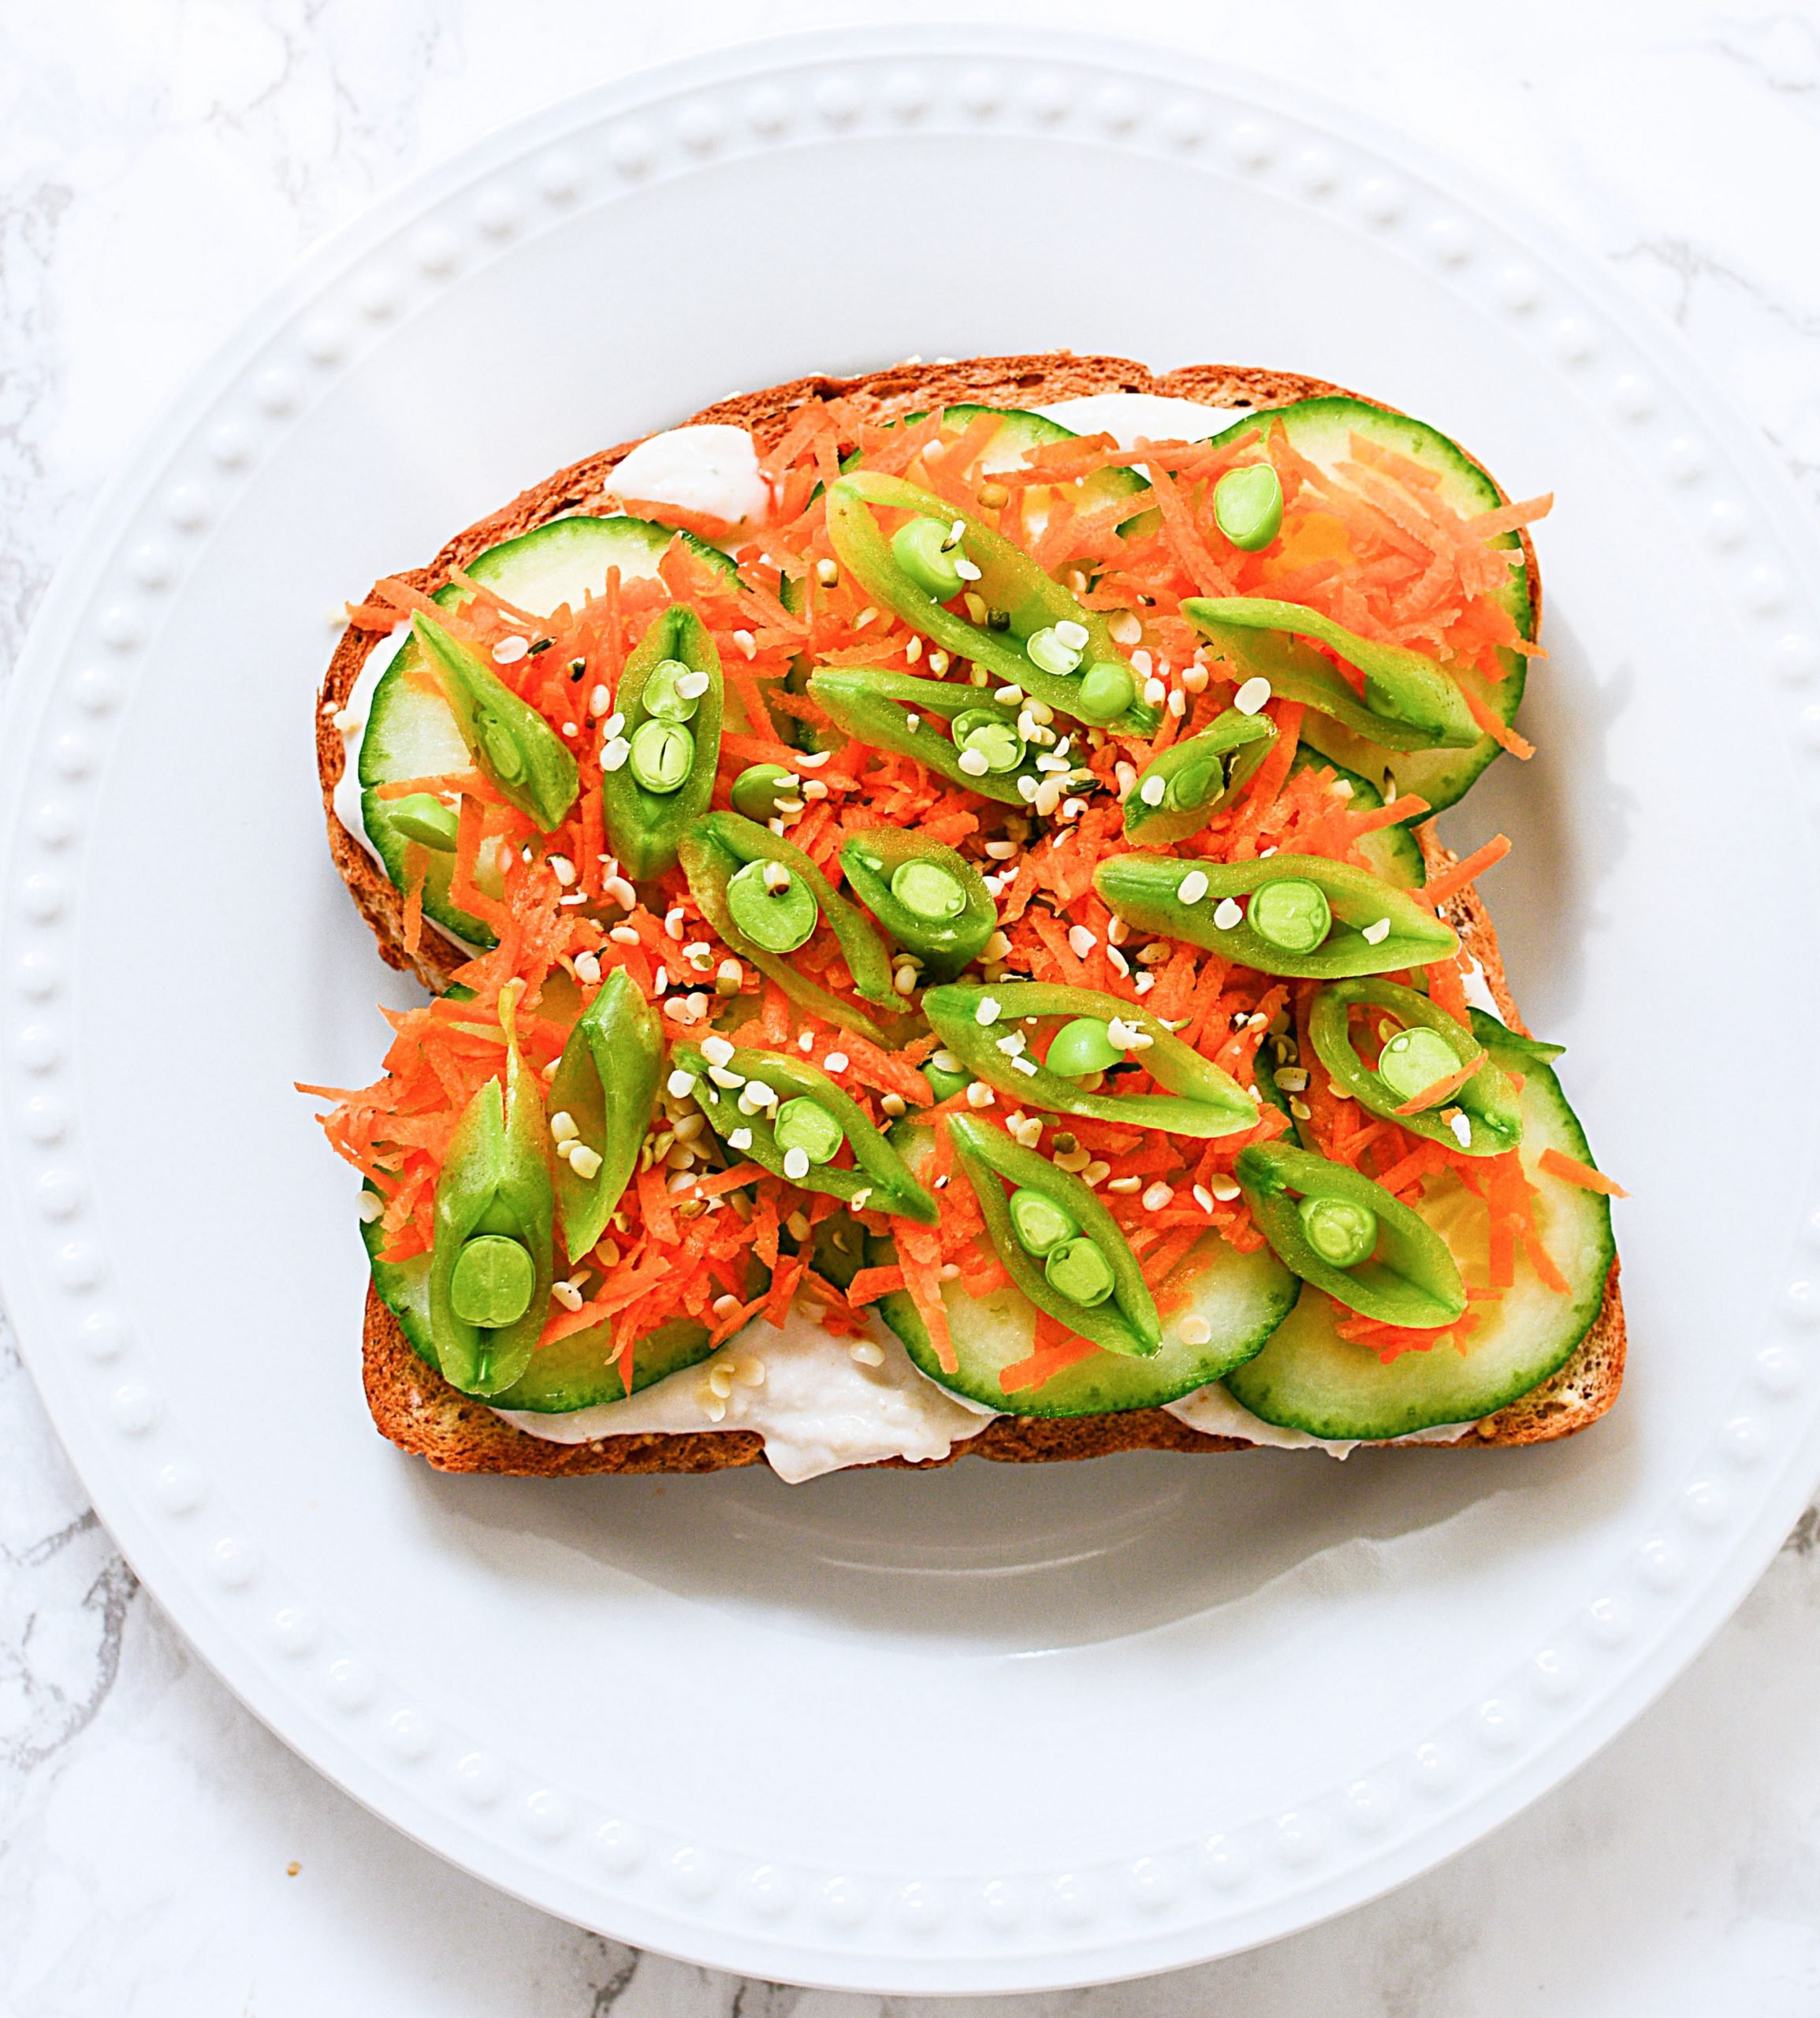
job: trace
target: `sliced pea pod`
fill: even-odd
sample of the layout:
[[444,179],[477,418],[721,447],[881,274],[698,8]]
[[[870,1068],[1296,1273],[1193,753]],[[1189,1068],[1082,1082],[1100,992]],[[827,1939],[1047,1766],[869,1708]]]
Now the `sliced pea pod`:
[[1453,955],[1458,937],[1439,917],[1366,869],[1323,857],[1282,854],[1226,866],[1141,851],[1110,858],[1095,871],[1095,888],[1112,912],[1144,933],[1174,937],[1221,953],[1237,963],[1284,977],[1330,979],[1402,970]]
[[1275,724],[1262,714],[1247,715],[1234,709],[1224,711],[1204,731],[1171,746],[1148,764],[1123,802],[1124,830],[1127,838],[1153,845],[1169,845],[1199,832],[1234,799],[1263,762],[1275,739]]
[[551,1082],[549,1100],[553,1133],[565,1115],[571,1129],[556,1145],[556,1190],[568,1259],[575,1264],[597,1243],[636,1167],[657,1101],[664,1044],[658,1015],[623,968],[612,970],[570,1033]]
[[[1407,1130],[1476,1156],[1498,1156],[1519,1145],[1523,1133],[1517,1090],[1474,1036],[1427,997],[1412,989],[1379,978],[1343,981],[1317,991],[1310,1009],[1308,1037],[1330,1077],[1369,1112],[1395,1120]],[[1349,1011],[1358,1004],[1385,1009],[1403,1028],[1375,1070],[1363,1063],[1349,1034]],[[1443,1115],[1456,1112],[1465,1118],[1465,1131]]]
[[[861,469],[839,478],[828,490],[826,508],[828,535],[841,563],[867,592],[946,650],[985,668],[1001,683],[1015,683],[1053,709],[1098,724],[1135,734],[1147,733],[1156,724],[1157,712],[1137,698],[1142,683],[1108,631],[1104,615],[1088,610],[1018,547],[978,518],[899,478]],[[910,519],[888,539],[874,516],[874,507],[910,513]],[[983,622],[945,607],[950,601],[968,597],[985,613]]]
[[[873,667],[818,668],[809,678],[808,693],[843,731],[864,743],[905,754],[966,789],[1015,806],[1029,804],[1044,776],[1035,761],[1046,747],[1026,740],[1018,726],[1019,708],[996,702],[989,690]],[[980,747],[986,766],[968,768],[961,760],[969,739]],[[952,725],[946,735],[935,725],[938,721]],[[1077,780],[1089,782],[1092,774],[1083,768]]]
[[[1386,748],[1401,750],[1471,747],[1482,735],[1458,685],[1435,660],[1408,648],[1364,639],[1313,609],[1294,603],[1262,598],[1193,598],[1182,602],[1182,613],[1245,678],[1267,679],[1273,693],[1312,708]],[[1327,657],[1299,639],[1314,639],[1363,675],[1363,698]]]
[[681,837],[710,804],[718,763],[724,703],[724,675],[712,637],[696,612],[685,604],[673,604],[653,620],[626,663],[617,698],[626,749],[601,779],[602,810],[609,843],[627,877],[642,881],[661,874],[676,864]]
[[1316,1153],[1277,1141],[1242,1149],[1234,1160],[1234,1171],[1255,1222],[1279,1258],[1292,1271],[1349,1308],[1383,1323],[1431,1330],[1453,1323],[1465,1312],[1468,1298],[1457,1266],[1443,1240],[1417,1213],[1361,1173]]
[[939,980],[950,979],[977,957],[998,925],[997,909],[977,868],[955,850],[925,836],[892,827],[880,827],[851,836],[843,845],[839,858],[849,885],[898,946],[921,959],[926,972]]
[[[1105,1350],[1134,1357],[1156,1353],[1163,1341],[1159,1316],[1137,1260],[1118,1225],[1089,1186],[1044,1157],[1011,1141],[1003,1130],[973,1116],[955,1115],[947,1123],[966,1174],[979,1198],[988,1235],[1013,1282],[1031,1302]],[[1014,1208],[1026,1198],[1046,1204],[1051,1222],[1037,1238],[1044,1244],[1035,1251]],[[1092,1301],[1068,1290],[1072,1283]],[[1018,1187],[1009,1201],[1003,1184]]]
[[545,834],[553,832],[565,818],[579,791],[579,769],[572,754],[536,709],[518,696],[482,659],[452,636],[438,621],[419,611],[412,616],[413,634],[454,717],[456,727],[475,763],[507,799]]
[[512,1021],[516,997],[506,996],[501,1004],[508,1044],[505,1085],[491,1079],[472,1097],[453,1131],[434,1190],[429,1304],[430,1334],[440,1368],[452,1385],[467,1393],[489,1396],[511,1386],[525,1371],[545,1320],[554,1277],[553,1231],[555,1200],[546,1156],[545,1115],[534,1075],[523,1066]]
[[[811,899],[809,926],[823,919],[834,932],[859,995],[883,1007],[898,1005],[887,951],[862,914],[836,892],[813,860],[791,843],[736,814],[716,811],[699,819],[682,842],[678,854],[691,889],[707,921],[725,942],[812,1013],[888,1046],[891,1040],[879,1024],[801,974],[784,955],[754,939],[737,922],[735,907],[752,923],[753,913],[741,895],[765,888],[761,874],[735,890],[735,879],[752,865],[777,864],[791,879],[772,893],[785,901],[793,885]],[[806,942],[806,931],[786,949]]]
[[[716,1068],[696,1045],[683,1042],[672,1048],[674,1064],[698,1078],[693,1096],[716,1134],[731,1149],[804,1189],[821,1192],[853,1204],[932,1224],[940,1219],[936,1201],[912,1175],[903,1159],[852,1099],[824,1074],[804,1061],[776,1052],[739,1048]],[[798,1149],[802,1162],[794,1161],[785,1111],[801,1102],[818,1117],[833,1141],[824,1156]],[[853,1150],[854,1167],[836,1167],[831,1160],[843,1141]],[[754,1082],[776,1097],[761,1102],[746,1093]],[[714,1077],[715,1071],[738,1083],[725,1085]]]
[[[988,985],[947,985],[929,990],[923,998],[924,1015],[945,1046],[976,1077],[1027,1106],[1206,1139],[1242,1132],[1257,1123],[1256,1104],[1238,1082],[1174,1034],[1143,1007],[1097,992],[1044,983],[1007,981]],[[1098,1026],[1109,1057],[1135,1060],[1167,1091],[1162,1093],[1103,1093],[1085,1089],[1075,1073],[1053,1070],[1033,1056],[1024,1026],[1025,1018],[1064,1018]],[[1110,1030],[1115,1020],[1148,1041],[1120,1051]],[[1089,1073],[1094,1069],[1089,1053],[1079,1061]]]

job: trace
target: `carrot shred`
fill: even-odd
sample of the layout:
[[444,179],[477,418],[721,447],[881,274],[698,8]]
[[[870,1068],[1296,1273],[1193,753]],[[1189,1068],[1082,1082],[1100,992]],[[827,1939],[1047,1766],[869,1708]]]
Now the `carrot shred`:
[[1486,870],[1509,854],[1513,844],[1508,837],[1500,832],[1415,894],[1424,903],[1435,909],[1471,884]]
[[1391,1111],[1398,1116],[1414,1115],[1430,1110],[1445,1102],[1474,1077],[1481,1067],[1476,1059],[1463,1066]]
[[1612,1197],[1625,1198],[1631,1195],[1616,1181],[1589,1165],[1571,1158],[1551,1145],[1545,1149],[1538,1160],[1538,1169],[1572,1185]]

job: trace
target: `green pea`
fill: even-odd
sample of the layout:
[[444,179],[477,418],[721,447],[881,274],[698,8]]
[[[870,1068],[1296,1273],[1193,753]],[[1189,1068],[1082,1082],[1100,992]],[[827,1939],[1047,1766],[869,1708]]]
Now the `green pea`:
[[1387,1085],[1404,1100],[1414,1099],[1435,1084],[1458,1070],[1461,1060],[1439,1032],[1418,1026],[1399,1030],[1384,1044],[1376,1069]]
[[1082,655],[1080,649],[1064,641],[1055,627],[1044,627],[1034,632],[1025,641],[1024,651],[1032,664],[1042,671],[1055,676],[1069,676],[1079,669]]
[[938,1053],[919,1068],[937,1101],[945,1100],[963,1091],[971,1082],[971,1075],[957,1066],[950,1066],[940,1062],[944,1054]]
[[1041,1257],[1079,1233],[1079,1224],[1067,1211],[1043,1194],[1032,1189],[1021,1188],[1013,1193],[1008,1202],[1008,1212],[1016,1237],[1025,1249],[1032,1254]]
[[1201,807],[1219,796],[1226,788],[1226,776],[1223,757],[1217,752],[1194,754],[1183,762],[1168,779],[1165,797],[1170,806],[1183,810]]
[[695,750],[694,735],[681,723],[654,717],[640,723],[630,739],[628,767],[638,784],[654,794],[668,795],[678,791],[687,780],[694,765]]
[[1082,720],[1096,724],[1111,722],[1124,714],[1133,699],[1136,689],[1132,674],[1124,665],[1113,659],[1094,661],[1084,673],[1073,709]]
[[1274,467],[1266,463],[1229,470],[1217,482],[1214,495],[1215,517],[1219,530],[1233,545],[1246,552],[1256,552],[1270,545],[1281,531],[1284,506],[1282,487]]
[[1304,955],[1324,943],[1331,926],[1331,914],[1327,895],[1316,884],[1303,878],[1287,877],[1263,885],[1251,898],[1247,919],[1252,930],[1268,944],[1286,953]]
[[456,847],[459,826],[458,812],[430,793],[415,793],[400,799],[390,808],[390,822],[406,839],[441,852],[453,851]]
[[[700,695],[679,690],[681,683],[692,687],[702,675],[691,679],[690,667],[677,659],[666,657],[653,668],[639,695],[639,705],[647,715],[664,720],[681,724],[694,718],[698,711]],[[702,691],[705,691],[705,680],[702,679]]]
[[449,1284],[450,1305],[456,1316],[465,1324],[496,1329],[515,1323],[528,1310],[535,1283],[535,1266],[530,1253],[521,1242],[504,1235],[487,1234],[467,1240],[456,1258]]
[[794,796],[794,788],[783,784],[794,775],[776,764],[762,763],[748,767],[738,776],[731,789],[731,799],[734,810],[746,817],[762,823],[777,815],[780,799]]
[[735,926],[763,951],[781,955],[803,946],[813,933],[820,914],[816,897],[806,882],[773,863],[756,859],[744,865],[727,881],[725,901]]
[[938,863],[913,858],[900,863],[889,881],[891,895],[914,917],[935,924],[958,916],[966,907],[966,891],[958,880]]
[[946,602],[960,593],[964,585],[957,563],[962,557],[958,546],[947,548],[952,527],[932,519],[918,516],[908,519],[893,535],[891,544],[892,557],[899,568],[918,587],[937,601]]
[[1044,1271],[1049,1286],[1062,1296],[1078,1305],[1090,1308],[1107,1301],[1115,1287],[1115,1277],[1111,1264],[1097,1244],[1087,1236],[1078,1235],[1049,1250]]
[[1077,1078],[1104,1071],[1122,1062],[1124,1056],[1111,1042],[1106,1022],[1094,1017],[1081,1017],[1064,1024],[1055,1034],[1044,1062],[1048,1070],[1067,1078]]
[[514,785],[524,777],[527,766],[516,735],[510,724],[482,708],[478,709],[476,727],[481,745],[497,777],[505,785]]
[[813,1164],[824,1164],[833,1160],[846,1138],[839,1123],[814,1100],[801,1096],[786,1101],[778,1108],[772,1128],[778,1146],[786,1152],[799,1149]]
[[1017,769],[1025,754],[1025,741],[1014,722],[988,709],[968,709],[955,717],[951,725],[951,736],[957,750],[977,750],[985,759],[989,773],[1003,774]]
[[1369,1207],[1350,1200],[1309,1195],[1301,1201],[1297,1210],[1308,1244],[1322,1260],[1337,1268],[1349,1268],[1369,1258],[1377,1242],[1379,1227],[1377,1216]]

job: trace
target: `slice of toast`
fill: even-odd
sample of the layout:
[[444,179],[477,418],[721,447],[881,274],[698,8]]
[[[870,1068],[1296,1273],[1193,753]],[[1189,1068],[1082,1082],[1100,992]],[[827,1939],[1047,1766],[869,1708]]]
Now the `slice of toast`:
[[[1130,359],[1055,352],[932,364],[906,363],[847,379],[814,376],[723,400],[691,417],[691,423],[730,423],[750,428],[762,448],[779,437],[806,399],[839,397],[878,419],[960,401],[1025,408],[1092,393],[1141,392],[1258,410],[1343,389],[1303,374],[1237,366],[1199,365],[1159,374]],[[754,1431],[641,1433],[571,1446],[531,1437],[450,1386],[412,1350],[393,1315],[369,1286],[363,1335],[364,1383],[376,1426],[393,1443],[445,1471],[557,1476],[601,1472],[702,1472],[759,1463],[762,1439]],[[351,628],[339,642],[320,694],[315,735],[322,795],[334,861],[388,962],[440,991],[466,955],[430,929],[414,957],[404,947],[403,896],[340,823],[332,802],[344,762],[344,740],[332,723],[382,634]],[[1424,1449],[1532,1443],[1569,1435],[1598,1419],[1614,1402],[1623,1376],[1626,1334],[1614,1261],[1599,1316],[1566,1364],[1545,1383],[1452,1443],[1409,1446]],[[1059,1461],[1144,1448],[1207,1453],[1254,1447],[1241,1439],[1200,1434],[1159,1408],[1056,1420],[1000,1417],[938,1465],[969,1454],[1010,1462]],[[430,593],[484,549],[558,516],[602,508],[612,471],[638,442],[630,441],[571,464],[452,539],[430,564],[402,578]],[[1489,914],[1470,888],[1446,906],[1509,1026],[1525,1031],[1509,990]],[[1419,836],[1432,875],[1453,860],[1427,828]],[[1541,588],[1528,531],[1521,534],[1534,616],[1539,618]],[[891,1458],[893,1469],[933,1468]]]
[[[749,1430],[627,1435],[574,1446],[532,1437],[451,1387],[410,1346],[396,1317],[369,1286],[364,1325],[364,1386],[376,1425],[393,1443],[444,1470],[555,1476],[601,1472],[702,1472],[759,1463],[764,1456],[761,1437]],[[1564,1366],[1535,1389],[1453,1441],[1405,1446],[1423,1449],[1528,1444],[1562,1438],[1586,1427],[1610,1408],[1622,1382],[1627,1337],[1615,1260],[1599,1316]],[[1081,1459],[1138,1449],[1211,1453],[1254,1447],[1241,1439],[1198,1433],[1160,1407],[1055,1420],[1003,1416],[933,1464],[887,1459],[892,1468],[930,1469],[970,1454],[1007,1462],[1033,1462]],[[1442,907],[1467,949],[1479,962],[1502,1021],[1520,1033],[1528,1034],[1512,998],[1489,914],[1476,890],[1467,888]],[[1431,876],[1441,873],[1455,861],[1429,828],[1418,830]]]

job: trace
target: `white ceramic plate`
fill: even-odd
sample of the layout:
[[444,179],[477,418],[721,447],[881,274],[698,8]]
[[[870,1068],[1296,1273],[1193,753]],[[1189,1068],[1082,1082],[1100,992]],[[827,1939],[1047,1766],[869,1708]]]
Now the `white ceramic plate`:
[[[1014,1990],[1156,1970],[1244,1947],[1357,1903],[1468,1843],[1569,1771],[1664,1686],[1740,1598],[1803,1502],[1820,1458],[1803,1242],[1813,1238],[1815,767],[1800,733],[1820,623],[1801,515],[1752,433],[1599,268],[1399,143],[1246,79],[1106,47],[943,29],[771,45],[649,75],[494,137],[372,211],[258,315],[140,449],[64,570],[16,683],[4,754],[4,1279],[33,1371],[104,1517],[158,1598],[244,1700],[321,1770],[414,1837],[541,1906],[629,1940],[756,1975],[909,1991]],[[1636,1193],[1619,1214],[1633,1361],[1621,1407],[1591,1435],[1535,1451],[1278,1455],[841,1477],[791,1490],[763,1473],[555,1484],[435,1477],[374,1437],[357,1379],[363,1266],[349,1175],[331,1161],[291,1080],[363,1083],[383,1048],[375,996],[398,999],[326,856],[309,740],[330,610],[562,463],[739,387],[899,357],[1067,345],[1171,363],[1230,358],[1330,375],[1454,432],[1520,496],[1551,486],[1560,504],[1541,533],[1550,650],[1524,713],[1540,757],[1498,767],[1454,823],[1470,839],[1507,827],[1520,851],[1490,885],[1531,1020],[1569,1045],[1565,1075],[1602,1159]],[[1695,809],[1735,780],[1719,822]]]

